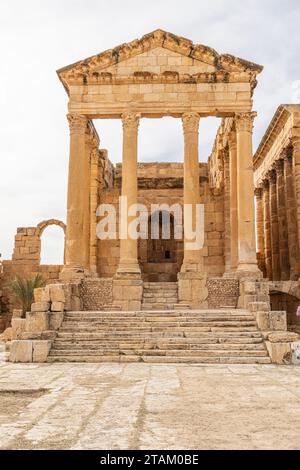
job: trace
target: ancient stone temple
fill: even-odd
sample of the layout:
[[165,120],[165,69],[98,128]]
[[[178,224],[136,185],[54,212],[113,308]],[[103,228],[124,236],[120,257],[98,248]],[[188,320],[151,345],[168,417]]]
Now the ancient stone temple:
[[[208,47],[195,45],[191,41],[158,30],[137,40],[59,70],[58,74],[69,96],[68,118],[70,127],[70,162],[66,243],[66,264],[60,278],[71,280],[85,273],[113,279],[113,303],[126,310],[140,309],[143,296],[143,282],[160,281],[178,282],[178,301],[196,307],[207,306],[207,279],[224,276],[235,278],[249,276],[260,277],[257,265],[255,241],[252,158],[252,128],[255,115],[252,111],[252,96],[256,83],[256,77],[263,67],[228,55],[220,55]],[[147,205],[155,203],[205,204],[205,236],[203,250],[185,250],[186,244],[170,240],[167,244],[132,240],[98,241],[96,233],[96,208],[100,201],[117,205],[120,195],[127,197],[128,204],[141,203]],[[182,121],[184,152],[182,164],[138,164],[137,144],[140,119],[171,116]],[[121,119],[123,126],[123,147],[122,164],[113,169],[105,152],[98,149],[99,139],[92,123],[92,119]],[[207,164],[199,164],[198,147],[199,122],[207,116],[223,117],[223,126],[230,135],[225,143],[220,133],[213,153]],[[128,215],[121,212],[121,222]],[[230,203],[235,207],[231,213]],[[228,168],[231,154],[231,169]]]
[[[256,113],[252,111],[252,98],[262,66],[225,54],[220,55],[212,49],[159,29],[139,39],[104,52],[58,70],[58,75],[69,97],[67,117],[70,129],[70,143],[67,218],[65,238],[65,263],[58,270],[56,284],[51,283],[35,292],[35,301],[24,319],[16,319],[12,329],[14,337],[10,360],[42,361],[47,360],[100,361],[219,362],[262,363],[291,361],[291,343],[299,336],[287,332],[286,311],[270,311],[269,282],[263,279],[266,264],[262,255],[262,235],[259,239],[260,254],[258,267],[256,248],[252,132]],[[181,120],[184,151],[181,163],[139,163],[138,147],[139,125],[143,119],[159,119],[166,116]],[[106,150],[100,149],[100,139],[92,122],[97,119],[121,119],[123,132],[123,149],[119,164],[113,166]],[[208,115],[222,119],[211,154],[205,163],[199,163],[198,144],[201,137],[201,123]],[[97,210],[105,204],[113,208],[117,219],[114,238],[99,237],[98,228],[104,214]],[[125,200],[128,207],[138,203],[148,224],[141,237],[128,236],[135,216],[121,204]],[[188,222],[196,228],[197,214],[188,208],[203,206],[203,243],[192,249],[188,232]],[[299,269],[288,258],[286,248],[281,240],[282,259],[289,267],[280,268],[287,276]],[[180,226],[171,208],[176,205],[183,209],[183,231],[182,238],[175,236]],[[149,227],[155,218],[159,236],[153,239]],[[171,230],[168,237],[162,237],[166,216]],[[257,204],[258,227],[262,228],[261,205]],[[39,233],[25,228],[25,235]],[[23,254],[17,250],[19,264]],[[16,242],[27,243],[21,236]],[[277,193],[284,183],[281,178]],[[263,152],[260,147],[257,158]],[[282,207],[278,214],[284,215]]]

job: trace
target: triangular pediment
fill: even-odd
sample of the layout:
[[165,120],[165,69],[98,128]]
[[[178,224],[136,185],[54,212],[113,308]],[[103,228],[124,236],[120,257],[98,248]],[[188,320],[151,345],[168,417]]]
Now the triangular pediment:
[[91,78],[106,75],[121,76],[140,74],[158,74],[175,73],[193,76],[203,73],[211,74],[216,73],[231,74],[248,74],[254,77],[263,70],[261,66],[227,54],[219,54],[212,48],[194,43],[187,39],[159,29],[131,42],[123,44],[117,47],[78,62],[58,70],[59,77],[68,89],[69,82],[79,77],[86,82]]

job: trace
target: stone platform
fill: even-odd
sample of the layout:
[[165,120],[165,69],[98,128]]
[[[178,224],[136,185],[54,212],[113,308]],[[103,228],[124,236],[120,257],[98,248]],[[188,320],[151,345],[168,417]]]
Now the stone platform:
[[97,364],[7,364],[0,364],[0,390],[1,402],[0,425],[0,449],[129,449],[209,449],[262,449],[300,450],[300,369],[294,366],[203,365]]

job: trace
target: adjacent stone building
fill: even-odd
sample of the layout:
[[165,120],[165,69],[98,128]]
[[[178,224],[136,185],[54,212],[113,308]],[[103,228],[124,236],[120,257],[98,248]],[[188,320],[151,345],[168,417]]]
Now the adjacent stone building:
[[296,309],[299,304],[298,282],[300,275],[300,105],[280,105],[277,110],[254,156],[257,242],[259,265],[265,277],[272,281],[271,288],[273,308],[280,307],[288,311],[290,318],[290,323],[299,323],[295,313]]

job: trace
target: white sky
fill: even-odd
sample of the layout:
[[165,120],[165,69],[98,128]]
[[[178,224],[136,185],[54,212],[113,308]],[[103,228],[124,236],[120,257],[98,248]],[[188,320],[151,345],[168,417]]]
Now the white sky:
[[[0,98],[0,198],[0,249],[3,259],[11,258],[15,232],[18,226],[34,226],[42,220],[50,218],[65,220],[69,132],[66,118],[67,96],[55,72],[58,68],[142,36],[155,29],[160,28],[212,47],[221,53],[227,52],[265,66],[255,93],[254,108],[258,113],[254,133],[254,144],[256,148],[278,104],[300,101],[300,71],[299,48],[300,5],[297,0],[243,0],[212,0],[205,2],[198,0],[187,0],[180,2],[173,0],[42,0],[0,0],[0,47],[1,51]],[[166,119],[160,120],[142,120],[139,134],[139,161],[182,161],[183,146],[180,120]],[[102,148],[107,148],[112,162],[121,161],[121,126],[119,121],[97,121],[96,126],[100,135]],[[209,155],[218,123],[217,119],[204,119],[200,126],[200,160],[206,160]],[[57,243],[62,240],[60,228],[46,229],[47,238],[45,262],[56,262]]]

